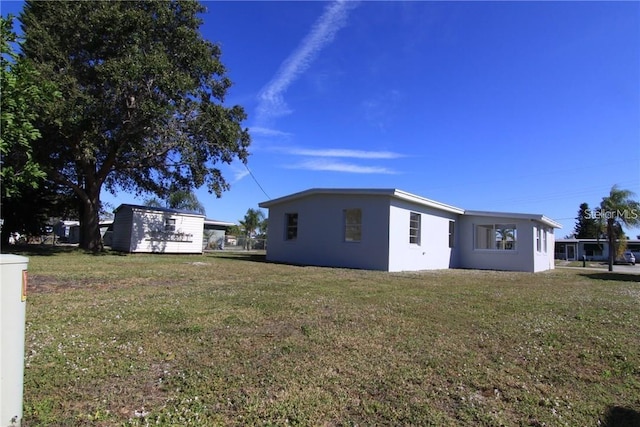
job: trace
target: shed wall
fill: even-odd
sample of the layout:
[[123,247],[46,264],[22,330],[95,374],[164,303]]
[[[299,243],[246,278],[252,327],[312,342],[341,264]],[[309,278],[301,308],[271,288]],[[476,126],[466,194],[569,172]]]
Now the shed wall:
[[[202,247],[204,223],[204,218],[200,216],[138,209],[129,207],[124,207],[118,210],[114,219],[112,249],[136,253],[202,253]],[[175,220],[175,231],[165,231],[165,223],[167,219]]]
[[114,217],[113,225],[112,240],[111,245],[113,250],[129,252],[131,245],[131,239],[133,216],[133,208],[124,206],[117,210]]

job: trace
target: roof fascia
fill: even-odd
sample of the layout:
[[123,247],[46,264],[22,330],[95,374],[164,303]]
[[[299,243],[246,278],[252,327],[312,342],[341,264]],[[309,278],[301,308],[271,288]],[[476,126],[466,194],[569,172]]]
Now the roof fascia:
[[508,218],[530,220],[540,222],[553,228],[562,228],[561,224],[541,214],[514,213],[506,212],[477,211],[465,210],[464,215],[482,216],[489,217]]

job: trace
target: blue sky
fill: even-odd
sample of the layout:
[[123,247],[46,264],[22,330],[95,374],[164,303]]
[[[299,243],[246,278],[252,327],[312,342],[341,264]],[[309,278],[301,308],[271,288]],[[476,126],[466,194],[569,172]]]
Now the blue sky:
[[[221,167],[232,188],[219,199],[203,190],[196,191],[210,218],[236,222],[262,201],[314,187],[396,188],[466,209],[542,213],[564,224],[555,234],[560,237],[572,232],[580,202],[595,207],[615,183],[640,195],[640,2],[245,2],[206,2],[202,36],[221,45],[222,59],[234,84],[225,103],[244,105],[253,139],[248,166],[255,180],[241,163]],[[103,200],[115,207],[120,203],[142,203],[141,199],[120,192],[116,198],[104,193]],[[3,3],[2,15],[21,7],[21,3]],[[640,229],[628,232],[635,238]]]

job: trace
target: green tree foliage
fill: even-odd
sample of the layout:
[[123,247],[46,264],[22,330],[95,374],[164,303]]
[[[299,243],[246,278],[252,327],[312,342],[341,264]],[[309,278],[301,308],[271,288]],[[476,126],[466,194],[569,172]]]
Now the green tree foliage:
[[585,202],[580,205],[577,218],[576,216],[576,224],[574,230],[574,236],[579,239],[592,238],[596,239],[601,237],[602,233],[603,224],[589,207],[588,203]]
[[203,6],[195,1],[113,1],[53,2],[27,1],[21,17],[25,38],[23,54],[45,81],[53,81],[64,96],[41,122],[42,138],[33,144],[34,154],[51,180],[73,189],[81,204],[81,248],[99,251],[101,244],[98,223],[101,189],[115,193],[119,190],[153,193],[163,198],[176,189],[186,190],[204,185],[219,197],[229,186],[218,167],[220,163],[230,163],[236,159],[246,162],[250,140],[248,130],[240,126],[246,115],[240,106],[225,107],[224,97],[231,84],[220,58],[221,52],[218,46],[202,38],[199,31]]
[[21,60],[13,48],[19,40],[13,30],[13,20],[10,15],[7,19],[0,17],[0,53],[1,73],[0,120],[1,126],[0,139],[0,177],[3,205],[9,199],[18,197],[22,191],[26,191],[37,188],[43,181],[46,175],[39,164],[33,158],[31,144],[41,136],[40,132],[35,126],[37,115],[33,106],[43,103],[48,98],[53,99],[56,94],[51,85],[45,84],[41,86],[36,85],[39,79],[34,69],[27,63]]
[[611,188],[609,196],[603,197],[600,205],[599,216],[606,223],[606,231],[609,248],[609,271],[613,271],[613,263],[617,252],[616,247],[617,240],[623,236],[622,230],[624,226],[632,226],[640,224],[640,202],[634,200],[635,194],[629,190],[621,189],[616,184]]
[[264,220],[264,213],[257,209],[249,208],[246,213],[243,220],[239,221],[242,230],[245,236],[245,247],[247,250],[250,249],[250,242],[251,238],[255,235],[260,226]]
[[151,207],[166,207],[168,208],[193,212],[205,215],[206,211],[204,206],[198,199],[196,195],[192,191],[182,190],[177,190],[168,194],[164,204],[157,198],[153,197],[145,200],[145,205]]

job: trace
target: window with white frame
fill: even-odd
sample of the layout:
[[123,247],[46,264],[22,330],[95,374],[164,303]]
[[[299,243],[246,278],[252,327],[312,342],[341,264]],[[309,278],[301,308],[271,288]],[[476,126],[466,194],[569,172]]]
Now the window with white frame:
[[354,209],[344,209],[344,240],[348,242],[357,242],[361,241],[362,235],[361,236],[362,213],[361,209],[358,208]]
[[548,248],[547,243],[547,235],[548,231],[547,228],[543,228],[542,237],[542,249],[544,253],[547,253]]
[[536,248],[537,252],[542,252],[542,228],[540,227],[536,227]]
[[482,224],[475,227],[475,249],[496,250],[516,250],[517,233],[516,224]]
[[285,240],[297,240],[298,222],[298,213],[286,213],[285,216],[285,225],[286,229]]
[[164,225],[164,229],[165,233],[174,233],[176,230],[176,219],[174,218],[165,218]]
[[421,231],[421,215],[418,213],[412,212],[410,213],[409,230],[409,243],[412,244],[420,245]]

